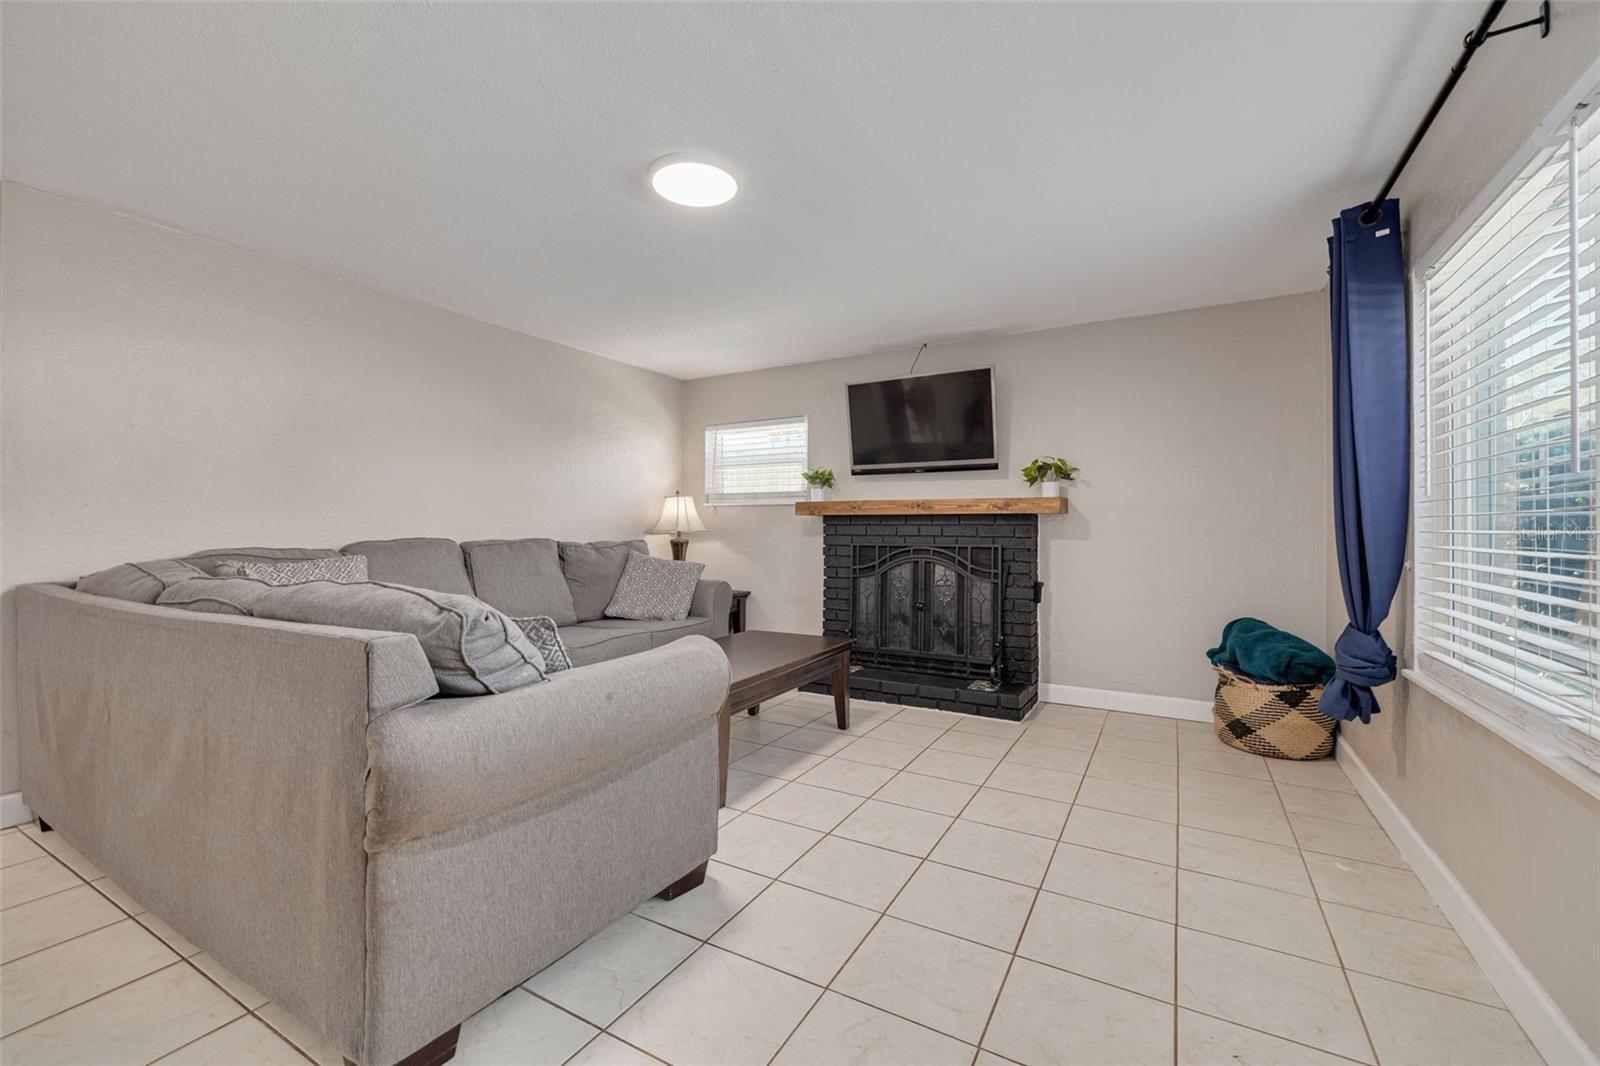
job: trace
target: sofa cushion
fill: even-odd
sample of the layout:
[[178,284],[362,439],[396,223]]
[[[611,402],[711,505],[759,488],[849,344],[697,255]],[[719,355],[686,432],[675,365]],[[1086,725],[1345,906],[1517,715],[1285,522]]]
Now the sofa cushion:
[[377,540],[356,542],[339,549],[345,554],[367,556],[370,580],[466,596],[474,596],[472,584],[467,572],[460,545],[452,540],[440,538],[402,538],[391,540]]
[[607,618],[634,620],[680,621],[687,618],[691,604],[704,564],[660,558],[636,552],[630,553],[615,592],[604,613]]
[[81,577],[76,584],[76,590],[88,594],[153,605],[165,589],[178,582],[205,574],[203,570],[183,561],[167,559],[123,564]]
[[220,576],[204,575],[171,585],[158,597],[157,604],[199,612],[253,617],[255,606],[266,590],[273,587],[258,579],[224,575]]
[[221,563],[216,569],[216,576],[257,578],[270,585],[284,585],[323,580],[345,583],[366,581],[370,579],[366,557],[359,555],[338,555],[330,557],[269,564],[245,561]]
[[164,591],[157,603],[194,610],[244,614],[259,618],[413,634],[421,645],[443,695],[478,695],[509,691],[543,680],[543,659],[525,635],[507,616],[472,597],[379,582],[347,583],[320,581],[274,587],[254,578],[198,577],[177,583]]
[[[449,830],[573,789],[577,792],[560,802],[593,804],[602,825],[615,804],[604,775],[700,735],[712,734],[728,689],[729,669],[726,657],[712,642],[702,640],[586,670],[573,670],[503,698],[437,700],[377,717],[368,729],[371,771],[367,786],[367,844],[374,852],[413,839]],[[705,780],[687,791],[694,805],[683,817],[715,807],[714,772],[706,765]],[[591,847],[611,847],[617,862],[633,861],[624,842],[591,843]],[[448,842],[450,863],[462,850],[459,837]],[[658,802],[681,803],[676,793]]]
[[603,619],[584,624],[580,628],[602,631],[648,635],[651,647],[658,647],[686,636],[695,635],[712,635],[713,620],[706,617],[690,617],[680,621]]
[[592,621],[602,617],[615,592],[630,553],[648,554],[648,545],[641,539],[628,541],[560,542],[560,553],[563,572],[571,593],[578,622]]
[[547,616],[536,616],[511,619],[539,651],[544,661],[546,674],[559,672],[571,668],[572,663],[555,621]]
[[552,539],[526,538],[515,540],[485,540],[465,542],[461,546],[476,596],[500,610],[516,618],[548,616],[558,625],[569,625],[577,621],[572,594],[563,573],[558,544]]
[[595,623],[581,623],[561,628],[560,635],[573,666],[580,667],[629,655],[650,649],[652,645],[648,631],[635,628],[604,628]]
[[340,554],[336,548],[282,548],[244,547],[243,548],[211,549],[184,555],[181,560],[197,567],[208,574],[215,574],[218,566],[224,563],[247,562],[271,564],[311,559],[334,557]]

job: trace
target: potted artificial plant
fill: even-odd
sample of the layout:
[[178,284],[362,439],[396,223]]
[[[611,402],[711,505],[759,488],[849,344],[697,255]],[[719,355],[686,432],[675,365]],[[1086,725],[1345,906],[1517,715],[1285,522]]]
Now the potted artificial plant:
[[1040,495],[1048,497],[1060,497],[1062,482],[1074,480],[1079,469],[1060,457],[1044,456],[1031,461],[1020,470],[1029,487],[1039,487]]
[[803,472],[802,476],[808,487],[808,496],[811,501],[821,501],[828,498],[828,493],[835,487],[836,481],[834,473],[830,468],[816,468]]

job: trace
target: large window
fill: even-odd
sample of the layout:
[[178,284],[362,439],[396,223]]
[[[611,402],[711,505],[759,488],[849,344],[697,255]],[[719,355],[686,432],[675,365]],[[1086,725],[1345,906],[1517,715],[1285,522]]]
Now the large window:
[[705,435],[705,471],[706,501],[709,505],[783,503],[798,499],[806,489],[801,476],[807,463],[807,420],[802,416],[708,426]]
[[1468,694],[1475,702],[1545,736],[1591,767],[1600,766],[1600,564],[1597,515],[1597,276],[1600,263],[1600,126],[1593,106],[1581,108],[1544,143],[1499,197],[1421,274],[1413,308],[1421,333],[1415,379],[1417,401],[1414,668]]

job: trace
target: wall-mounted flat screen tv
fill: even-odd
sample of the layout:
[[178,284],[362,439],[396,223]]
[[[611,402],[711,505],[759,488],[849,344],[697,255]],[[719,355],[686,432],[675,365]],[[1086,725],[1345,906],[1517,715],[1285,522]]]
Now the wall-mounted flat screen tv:
[[992,368],[985,368],[854,384],[847,387],[852,460],[851,471],[854,475],[998,469]]

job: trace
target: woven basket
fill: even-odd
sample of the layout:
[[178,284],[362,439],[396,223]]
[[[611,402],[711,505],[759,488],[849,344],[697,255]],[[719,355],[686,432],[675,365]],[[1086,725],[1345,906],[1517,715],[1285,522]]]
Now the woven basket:
[[1311,760],[1329,756],[1334,750],[1337,722],[1316,710],[1324,688],[1319,685],[1279,685],[1261,684],[1219,667],[1213,667],[1219,675],[1213,709],[1216,736],[1226,745],[1258,755],[1289,760]]

